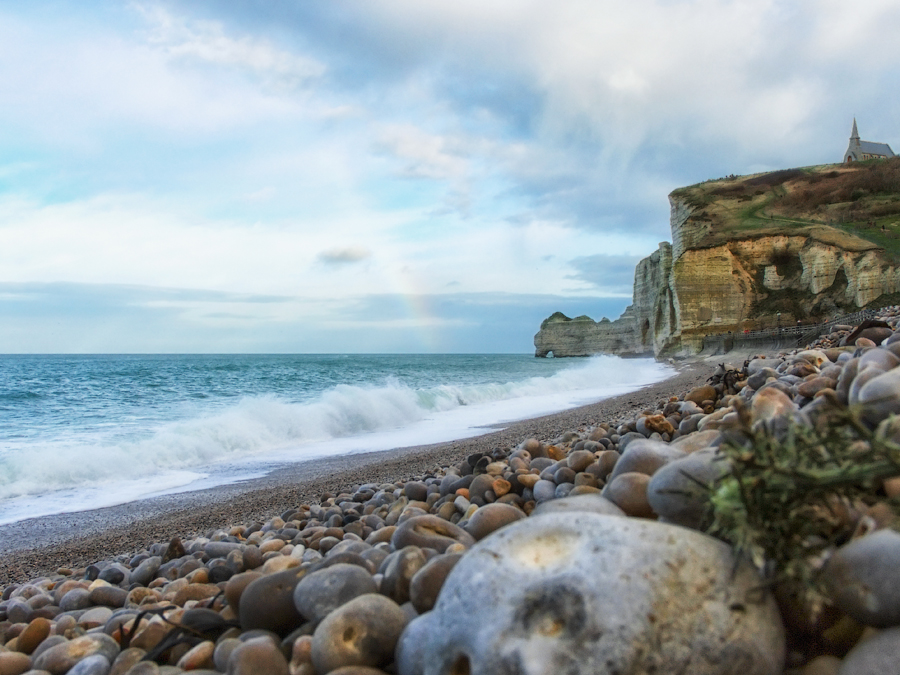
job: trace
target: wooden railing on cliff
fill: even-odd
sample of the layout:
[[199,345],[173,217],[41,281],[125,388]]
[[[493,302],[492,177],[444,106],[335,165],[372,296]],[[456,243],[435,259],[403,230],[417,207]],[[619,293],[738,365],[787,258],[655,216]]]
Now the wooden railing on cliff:
[[812,342],[822,335],[830,332],[836,325],[856,325],[867,319],[875,318],[877,310],[867,309],[837,317],[822,323],[802,325],[794,325],[736,333],[731,332],[704,336],[702,352],[711,354],[728,352],[736,348],[765,344],[777,348],[788,348],[801,347]]

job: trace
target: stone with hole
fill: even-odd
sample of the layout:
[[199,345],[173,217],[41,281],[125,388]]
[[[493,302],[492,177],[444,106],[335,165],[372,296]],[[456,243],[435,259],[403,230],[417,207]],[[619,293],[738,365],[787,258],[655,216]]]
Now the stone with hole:
[[[398,644],[396,667],[399,675],[452,675],[466,673],[527,673],[531,675],[611,675],[615,673],[690,673],[694,675],[780,675],[784,664],[785,636],[778,610],[770,594],[762,590],[758,572],[747,564],[736,565],[729,546],[703,534],[673,525],[584,512],[539,515],[514,523],[476,544],[451,571],[433,610],[411,621]],[[476,607],[478,620],[471,620]]]

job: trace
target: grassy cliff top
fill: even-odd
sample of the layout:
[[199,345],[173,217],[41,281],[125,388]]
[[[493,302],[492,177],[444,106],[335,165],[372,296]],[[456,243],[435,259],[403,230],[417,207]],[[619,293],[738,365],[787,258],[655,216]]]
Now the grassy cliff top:
[[675,190],[671,195],[696,209],[689,219],[709,229],[703,240],[704,245],[713,246],[738,238],[778,235],[803,235],[850,250],[860,251],[880,247],[895,258],[900,259],[900,157],[890,159],[790,169],[754,175],[722,178]]

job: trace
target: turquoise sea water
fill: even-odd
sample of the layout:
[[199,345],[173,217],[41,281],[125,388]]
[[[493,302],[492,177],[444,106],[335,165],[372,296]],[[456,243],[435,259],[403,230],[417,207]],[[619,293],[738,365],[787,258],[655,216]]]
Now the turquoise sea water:
[[48,355],[0,356],[0,524],[52,513],[96,508],[167,492],[197,489],[263,474],[279,463],[302,461],[328,455],[371,451],[450,440],[484,433],[485,426],[550,413],[632,390],[672,375],[670,368],[649,359],[624,360],[608,356],[571,360],[505,355]]

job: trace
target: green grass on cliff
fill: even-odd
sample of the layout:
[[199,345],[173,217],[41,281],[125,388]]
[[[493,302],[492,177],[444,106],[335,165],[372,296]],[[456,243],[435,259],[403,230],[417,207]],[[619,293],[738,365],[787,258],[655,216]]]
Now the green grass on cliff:
[[874,160],[849,164],[825,165],[713,180],[673,191],[673,196],[683,200],[695,209],[692,219],[710,223],[710,232],[706,240],[708,246],[715,246],[734,238],[783,234],[804,235],[851,250],[864,250],[879,246],[896,260],[900,260],[900,157],[887,160]]

